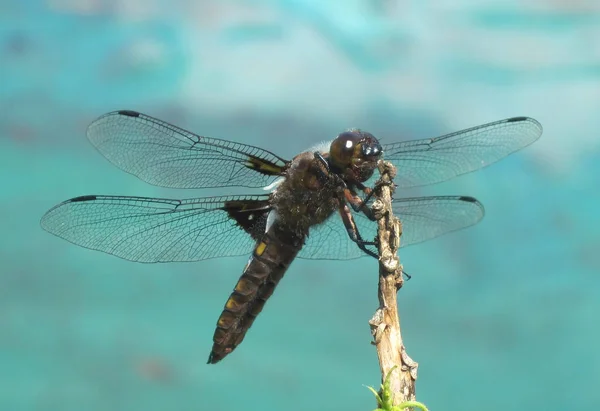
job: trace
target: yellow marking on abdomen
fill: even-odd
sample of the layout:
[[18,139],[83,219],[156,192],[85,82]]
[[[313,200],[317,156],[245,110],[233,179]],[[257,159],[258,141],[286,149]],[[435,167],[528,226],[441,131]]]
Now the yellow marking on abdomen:
[[239,280],[235,288],[234,287],[235,292],[236,292],[244,296],[246,296],[251,295],[257,291],[258,287],[258,286],[248,279],[242,276]]
[[217,326],[221,328],[227,329],[231,327],[237,318],[236,315],[228,311],[223,311],[217,323]]
[[266,243],[261,241],[256,247],[255,252],[255,253],[257,256],[261,256],[264,252],[266,249],[267,245]]
[[226,303],[225,306],[226,309],[231,311],[234,312],[239,312],[243,305],[243,303],[239,302],[234,296],[230,296],[230,297]]

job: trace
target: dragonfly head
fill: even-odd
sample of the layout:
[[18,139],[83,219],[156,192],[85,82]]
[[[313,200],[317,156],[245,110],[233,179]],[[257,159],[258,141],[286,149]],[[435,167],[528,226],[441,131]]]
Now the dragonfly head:
[[357,129],[351,129],[340,134],[335,138],[331,144],[328,158],[333,171],[338,172],[348,183],[361,183],[367,181],[373,174],[379,160],[383,153],[382,147],[376,138],[370,133]]

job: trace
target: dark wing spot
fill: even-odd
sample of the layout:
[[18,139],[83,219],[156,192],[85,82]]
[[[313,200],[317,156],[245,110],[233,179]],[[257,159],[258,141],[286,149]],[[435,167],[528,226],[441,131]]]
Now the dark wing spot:
[[522,116],[518,117],[515,117],[507,119],[507,122],[514,122],[525,121],[529,118],[528,117]]
[[91,201],[96,200],[97,196],[95,195],[84,195],[86,196],[82,196],[71,199],[70,202],[78,202]]
[[117,112],[121,115],[123,115],[131,117],[139,117],[140,113],[132,110],[121,110]]
[[458,199],[461,201],[469,202],[474,203],[478,203],[478,200],[473,197],[467,196],[462,196]]
[[269,200],[236,200],[224,202],[223,208],[228,214],[230,218],[234,219],[239,227],[249,234],[256,240],[260,238],[266,227],[267,216],[271,209],[271,206]]
[[280,175],[283,171],[283,167],[275,164],[271,162],[252,155],[248,155],[248,158],[244,164],[248,168],[255,170],[263,174],[268,175]]

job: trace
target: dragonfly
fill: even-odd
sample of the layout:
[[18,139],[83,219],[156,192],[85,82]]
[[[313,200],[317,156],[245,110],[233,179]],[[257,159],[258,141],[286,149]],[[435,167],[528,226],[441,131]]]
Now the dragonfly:
[[[122,110],[105,114],[89,125],[86,135],[98,151],[117,167],[153,185],[186,189],[228,187],[267,188],[265,194],[216,196],[186,199],[173,199],[104,195],[84,195],[67,200],[51,208],[40,220],[43,229],[74,244],[132,261],[147,263],[197,261],[220,257],[250,255],[249,259],[218,319],[208,363],[217,363],[238,347],[290,265],[296,258],[335,260],[345,260],[368,256],[377,257],[376,238],[377,225],[369,207],[378,161],[382,159],[392,163],[398,170],[394,183],[399,189],[436,183],[485,167],[532,143],[542,135],[540,122],[528,117],[513,117],[433,138],[382,144],[371,133],[358,129],[345,130],[329,143],[301,153],[287,160],[266,149],[242,143],[202,136],[136,111]],[[484,215],[483,205],[471,196],[431,196],[393,199],[393,210],[403,223],[402,247],[414,244],[476,224]]]

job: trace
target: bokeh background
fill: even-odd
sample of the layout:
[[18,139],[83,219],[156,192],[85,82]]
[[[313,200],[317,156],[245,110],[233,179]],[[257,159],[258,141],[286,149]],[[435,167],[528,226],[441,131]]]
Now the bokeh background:
[[[356,0],[334,1],[288,0],[225,1],[109,0],[1,0],[0,9],[0,410],[372,410],[373,396],[362,386],[379,384],[379,370],[367,323],[377,306],[377,265],[370,259],[334,262],[296,260],[242,345],[219,365],[206,365],[215,322],[247,259],[243,257],[184,264],[140,265],[74,246],[42,231],[38,220],[48,208],[67,198],[85,194],[114,194],[173,197],[209,196],[213,191],[171,191],[150,186],[110,165],[85,139],[85,126],[104,112],[125,108],[141,111],[202,134],[263,146],[287,158],[349,127],[362,127],[387,142],[434,136],[511,116],[528,115],[542,122],[545,134],[534,145],[487,169],[406,195],[462,194],[475,196],[485,204],[487,215],[479,226],[401,251],[401,260],[413,278],[400,293],[401,318],[408,353],[420,363],[417,396],[434,410],[587,409],[600,405],[600,276],[600,3],[592,0],[501,1],[429,0]],[[257,192],[232,188],[231,193]]]

